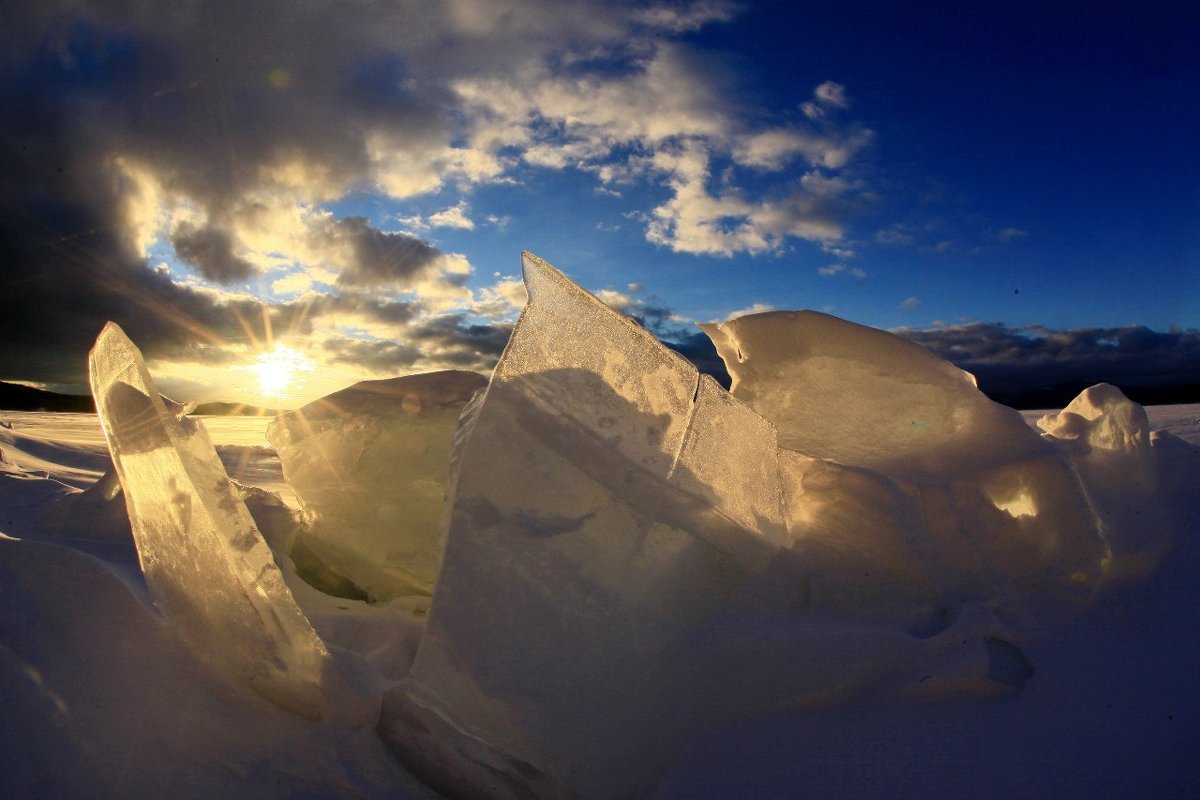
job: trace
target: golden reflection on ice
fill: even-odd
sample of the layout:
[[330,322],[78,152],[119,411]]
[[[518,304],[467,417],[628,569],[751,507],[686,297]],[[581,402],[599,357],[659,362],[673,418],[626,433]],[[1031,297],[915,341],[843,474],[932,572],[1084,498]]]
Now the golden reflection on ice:
[[1036,517],[1038,513],[1037,506],[1033,498],[1026,489],[1020,488],[1014,493],[1006,495],[989,494],[989,499],[997,509],[1005,512],[1014,518]]

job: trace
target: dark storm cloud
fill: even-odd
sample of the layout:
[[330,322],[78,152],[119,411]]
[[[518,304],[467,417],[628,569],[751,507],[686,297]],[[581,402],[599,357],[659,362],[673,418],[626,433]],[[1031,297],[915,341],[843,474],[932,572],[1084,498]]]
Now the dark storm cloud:
[[284,303],[272,309],[271,320],[274,331],[305,335],[313,333],[312,320],[322,317],[339,317],[347,315],[358,315],[372,321],[395,326],[405,325],[417,317],[421,310],[421,304],[416,302],[392,300],[355,292],[348,292],[340,295],[312,295],[299,300]]
[[377,374],[397,375],[410,371],[422,355],[420,350],[411,346],[389,341],[368,341],[343,337],[334,337],[325,341],[322,347],[329,362],[342,363],[363,367]]
[[228,283],[244,279],[255,273],[254,266],[234,253],[233,240],[228,231],[213,227],[199,228],[189,223],[184,223],[178,227],[171,237],[171,242],[178,256],[199,270],[205,277],[218,282]]
[[30,220],[0,215],[0,297],[5,298],[0,316],[0,379],[26,379],[81,386],[86,382],[87,353],[106,320],[119,323],[148,356],[212,359],[208,349],[224,342],[244,342],[247,336],[243,321],[261,320],[263,308],[258,302],[244,299],[222,300],[211,292],[175,284],[164,273],[152,269],[130,252],[123,241],[108,231],[78,231],[78,220],[87,218],[70,208],[50,206],[35,232],[22,225]]
[[[0,257],[0,373],[9,378],[81,383],[89,345],[106,320],[117,320],[152,357],[192,349],[209,337],[244,337],[238,316],[261,320],[262,310],[255,302],[225,302],[213,293],[175,284],[146,263],[130,209],[140,190],[132,172],[150,175],[163,191],[189,199],[202,222],[175,230],[172,242],[180,255],[210,279],[225,282],[250,277],[254,267],[238,255],[229,224],[254,191],[290,190],[334,194],[369,177],[364,131],[380,130],[415,146],[440,144],[445,139],[443,83],[406,81],[405,66],[387,49],[402,22],[414,36],[426,24],[423,15],[364,4],[357,8],[331,3],[73,3],[13,2],[5,5],[0,26],[0,107],[5,110],[0,145]],[[345,282],[357,287],[423,278],[438,251],[419,240],[374,230],[359,218],[333,226],[351,241]],[[295,188],[274,168],[294,161],[321,179]]]
[[441,362],[456,367],[480,370],[487,370],[494,366],[511,334],[513,325],[505,323],[486,325],[469,323],[460,315],[451,314],[436,318],[411,327],[407,334],[410,340]]
[[433,269],[443,256],[436,248],[421,240],[408,234],[383,232],[371,227],[367,220],[361,217],[349,217],[332,224],[328,233],[323,235],[332,242],[340,242],[348,246],[353,254],[352,261],[342,269],[337,284],[346,286],[407,285]]
[[1057,330],[1036,326],[1016,328],[999,323],[978,323],[950,328],[921,331],[903,330],[896,333],[927,348],[978,377],[981,389],[992,392],[1017,392],[1035,388],[1069,384],[1107,382],[1122,385],[1153,387],[1200,383],[1200,330],[1157,332],[1143,326]]

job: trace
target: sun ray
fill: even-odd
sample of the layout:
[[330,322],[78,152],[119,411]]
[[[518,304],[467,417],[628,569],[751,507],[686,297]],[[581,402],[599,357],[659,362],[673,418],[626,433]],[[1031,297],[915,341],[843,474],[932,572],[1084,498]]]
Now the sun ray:
[[273,348],[259,354],[250,368],[257,376],[261,394],[267,397],[278,398],[286,398],[291,396],[296,386],[298,374],[312,370],[315,366],[312,360],[305,354],[287,346],[276,344]]

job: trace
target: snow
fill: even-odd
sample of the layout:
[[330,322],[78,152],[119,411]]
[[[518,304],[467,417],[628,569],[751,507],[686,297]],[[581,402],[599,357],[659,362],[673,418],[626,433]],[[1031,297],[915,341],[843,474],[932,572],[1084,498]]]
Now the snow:
[[[988,403],[967,375],[888,335],[810,312],[756,315],[709,328],[736,379],[729,394],[535,257],[525,257],[530,302],[490,383],[453,372],[364,386],[279,418],[265,442],[263,419],[180,420],[161,403],[134,347],[109,329],[101,338],[96,395],[114,441],[115,474],[96,415],[0,413],[0,761],[0,797],[434,797],[433,790],[468,797],[1071,797],[1190,796],[1199,777],[1200,696],[1191,673],[1200,660],[1197,532],[1200,405],[1141,408],[1102,384],[1063,410],[1019,414]],[[181,566],[207,540],[198,570]]]

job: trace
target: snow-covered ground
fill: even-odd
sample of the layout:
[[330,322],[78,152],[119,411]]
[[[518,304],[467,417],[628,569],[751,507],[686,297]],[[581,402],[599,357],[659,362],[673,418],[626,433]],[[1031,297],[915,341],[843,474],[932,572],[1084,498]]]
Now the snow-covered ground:
[[[0,449],[10,471],[0,479],[0,533],[23,541],[0,548],[0,797],[434,797],[387,753],[370,726],[354,731],[297,718],[209,673],[152,617],[131,547],[82,545],[73,537],[100,536],[112,520],[97,515],[74,520],[75,529],[33,529],[46,505],[67,492],[60,484],[86,489],[106,470],[108,455],[96,415],[0,412]],[[1194,679],[1200,646],[1195,630],[1200,598],[1186,574],[1194,565],[1181,561],[1169,565],[1150,582],[1113,596],[1084,623],[1028,653],[1039,671],[1018,695],[992,702],[913,704],[771,714],[709,732],[691,747],[653,796],[661,800],[701,797],[852,797],[1063,798],[1194,797],[1200,785],[1200,692]],[[284,488],[278,458],[265,442],[266,418],[211,417],[204,420],[232,476],[274,492]],[[1151,426],[1200,445],[1200,405],[1147,407]],[[1023,412],[1031,424],[1045,412]]]

